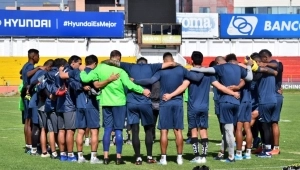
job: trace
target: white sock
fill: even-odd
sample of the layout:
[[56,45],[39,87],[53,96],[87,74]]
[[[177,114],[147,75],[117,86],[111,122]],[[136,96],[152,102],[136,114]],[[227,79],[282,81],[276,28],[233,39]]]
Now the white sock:
[[251,155],[251,149],[246,149],[246,155],[249,156]]
[[68,157],[74,157],[74,153],[73,152],[69,152],[71,153],[68,153]]
[[36,147],[32,147],[31,149],[31,153],[36,153],[37,152],[37,148]]
[[139,157],[135,160],[138,161],[142,161],[142,159],[143,158]]
[[[81,159],[83,158],[83,152],[78,152],[78,158]],[[68,155],[69,157],[69,154]],[[72,157],[72,156],[71,155],[71,157]]]
[[242,156],[242,151],[241,150],[237,150],[236,153],[237,156]]
[[67,156],[66,153],[67,152],[61,152],[60,155],[63,156]]
[[178,153],[177,158],[178,159],[182,159],[182,155],[181,154],[179,155]]
[[270,150],[271,149],[271,145],[265,145],[265,149]]
[[97,158],[97,152],[91,152],[91,160]]
[[147,156],[147,159],[153,159],[153,157],[151,156]]
[[26,143],[26,147],[31,149],[32,147],[32,145],[27,145]]
[[274,150],[279,150],[279,146],[274,146]]
[[166,160],[166,155],[161,155],[161,159]]

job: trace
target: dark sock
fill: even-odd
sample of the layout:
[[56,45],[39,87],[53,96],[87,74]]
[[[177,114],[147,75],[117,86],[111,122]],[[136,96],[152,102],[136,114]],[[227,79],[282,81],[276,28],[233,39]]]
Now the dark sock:
[[202,140],[201,138],[202,152],[201,157],[206,157],[207,156],[208,146],[208,138],[203,138]]
[[198,139],[196,136],[195,138],[193,137],[192,136],[191,141],[192,146],[195,156],[198,157],[199,156],[199,152]]
[[35,148],[36,148],[40,140],[39,135],[40,137],[40,130],[39,125],[35,124],[33,124],[32,127],[32,147]]
[[145,135],[146,133],[145,139],[145,143],[147,152],[147,156],[152,156],[153,144],[153,140],[152,131],[154,127],[153,125],[148,125],[144,127]]
[[132,138],[132,144],[135,154],[136,157],[140,157],[141,156],[140,153],[140,146],[139,131],[139,124],[133,124],[131,125],[132,135],[133,133]]

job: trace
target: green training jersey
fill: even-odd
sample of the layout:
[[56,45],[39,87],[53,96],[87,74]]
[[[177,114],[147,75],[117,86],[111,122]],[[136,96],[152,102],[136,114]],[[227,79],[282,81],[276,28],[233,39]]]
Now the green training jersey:
[[188,88],[187,88],[184,93],[184,101],[187,102],[188,100]]
[[119,73],[120,74],[120,78],[110,83],[102,89],[102,91],[98,99],[100,99],[100,105],[103,106],[124,106],[126,103],[126,95],[124,90],[124,86],[126,86],[129,90],[142,94],[144,89],[140,86],[133,83],[129,78],[128,74],[123,70],[122,69],[104,64],[99,64],[95,69],[89,72],[89,74],[88,74],[84,71],[80,71],[80,77],[82,82],[87,83],[91,81],[103,81],[109,78],[111,74],[115,74]]
[[[24,104],[22,99],[20,96],[19,105],[19,109],[20,111],[24,111]],[[23,83],[22,81],[18,88],[18,91],[20,94],[23,87]]]

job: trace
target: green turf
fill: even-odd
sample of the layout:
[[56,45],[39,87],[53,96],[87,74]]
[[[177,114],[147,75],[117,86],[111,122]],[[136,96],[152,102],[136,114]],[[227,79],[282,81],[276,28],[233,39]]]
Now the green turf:
[[[193,158],[191,145],[184,145],[184,163],[181,167],[175,163],[176,159],[176,149],[173,132],[169,133],[168,161],[168,166],[148,165],[145,163],[141,166],[137,166],[131,163],[134,159],[132,146],[128,145],[124,145],[123,150],[123,157],[127,164],[119,166],[114,165],[114,162],[107,166],[103,165],[90,165],[89,163],[83,164],[65,162],[61,162],[47,158],[36,157],[25,154],[24,151],[23,125],[21,123],[21,115],[17,108],[18,108],[18,97],[10,97],[6,98],[0,98],[0,108],[1,112],[0,127],[0,169],[77,169],[116,169],[129,170],[142,169],[146,170],[175,169],[191,170],[196,165],[189,163],[189,159]],[[209,126],[209,137],[210,141],[209,146],[209,155],[207,165],[212,169],[274,169],[282,169],[282,167],[299,162],[300,157],[299,144],[299,134],[297,128],[300,123],[297,106],[299,104],[300,94],[289,94],[285,93],[284,104],[281,117],[282,122],[280,123],[281,133],[280,142],[281,154],[270,159],[261,159],[257,158],[253,155],[251,160],[245,160],[234,163],[221,163],[223,162],[213,160],[212,156],[219,150],[219,146],[215,145],[219,143],[221,138],[217,122],[217,118],[214,114],[213,107],[213,102],[211,102],[210,109]],[[159,159],[160,147],[158,141],[154,145],[153,154]],[[101,159],[102,157],[102,143],[100,142],[98,151]],[[84,147],[84,154],[89,156],[90,150],[88,147]],[[143,139],[141,144],[142,152],[145,154],[144,140]],[[111,149],[111,154],[115,152],[115,145]],[[144,135],[142,131],[140,134],[142,140]],[[114,154],[110,157],[113,161],[115,157]],[[159,131],[157,131],[155,136],[159,137]],[[102,129],[99,138],[100,140],[102,137]],[[183,134],[186,135],[186,128]],[[187,123],[185,121],[185,127],[187,127]]]

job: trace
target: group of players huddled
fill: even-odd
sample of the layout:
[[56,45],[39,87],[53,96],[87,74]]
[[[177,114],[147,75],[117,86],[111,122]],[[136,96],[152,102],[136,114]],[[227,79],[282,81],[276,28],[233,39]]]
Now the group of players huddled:
[[[81,58],[75,55],[70,57],[68,61],[62,58],[46,61],[43,66],[34,67],[39,61],[39,51],[31,48],[28,52],[28,61],[20,71],[22,82],[20,87],[24,132],[26,146],[25,153],[66,161],[83,163],[88,161],[84,158],[83,151],[84,137],[88,128],[90,132],[91,157],[90,164],[110,164],[109,149],[111,145],[111,135],[115,136],[113,142],[116,146],[116,165],[126,164],[122,158],[123,136],[123,128],[131,132],[133,149],[136,159],[135,165],[142,165],[139,134],[140,120],[145,132],[145,142],[147,154],[146,162],[167,165],[168,130],[173,129],[176,138],[177,160],[178,165],[183,164],[183,137],[184,119],[183,94],[186,90],[187,98],[187,110],[189,137],[195,156],[190,162],[197,163],[206,163],[209,139],[207,133],[208,125],[209,95],[212,84],[214,96],[215,112],[218,118],[222,137],[221,150],[214,159],[232,163],[236,160],[251,159],[251,151],[256,153],[258,157],[270,157],[279,153],[279,129],[278,125],[283,99],[281,86],[283,67],[281,62],[273,59],[270,51],[264,50],[246,57],[244,63],[239,63],[235,54],[230,54],[225,57],[220,56],[210,63],[210,67],[202,67],[203,57],[202,52],[194,51],[191,56],[193,68],[189,71],[173,60],[172,54],[168,52],[163,55],[163,63],[148,64],[146,58],[139,58],[136,64],[121,62],[121,53],[116,50],[112,51],[109,59],[98,63],[98,58],[94,55],[87,56],[83,66]],[[152,157],[153,143],[155,136],[157,117],[159,117],[157,127],[160,131],[161,158],[157,161]],[[103,150],[103,160],[98,158],[97,154],[100,123],[100,114],[102,117],[102,124],[104,131],[102,140]],[[78,156],[73,154],[74,135],[77,129],[76,143]],[[246,141],[246,147],[244,156],[242,148],[244,136]],[[224,159],[225,149],[228,149],[228,158]],[[202,151],[200,154],[198,144],[202,144]],[[56,150],[56,143],[59,149],[59,155]],[[257,136],[259,132],[262,140]],[[234,150],[236,144],[236,154]],[[102,109],[100,113],[100,105]],[[254,152],[252,148],[256,148]]]

